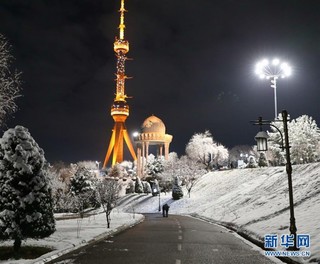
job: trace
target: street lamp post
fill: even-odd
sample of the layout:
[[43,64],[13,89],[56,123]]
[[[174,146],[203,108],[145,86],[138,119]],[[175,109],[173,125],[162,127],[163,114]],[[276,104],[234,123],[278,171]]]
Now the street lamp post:
[[[271,125],[271,121],[264,120],[260,117],[257,121],[253,121],[255,125],[260,125],[260,131],[255,138],[257,142],[257,151],[267,151],[267,140],[268,136],[266,132],[262,131],[262,125],[269,125],[277,129],[280,134],[281,138],[281,142],[282,144],[281,148],[286,150],[286,170],[288,178],[289,201],[290,211],[290,225],[289,229],[291,235],[293,235],[294,246],[289,249],[297,250],[297,233],[296,235],[297,230],[295,221],[294,210],[293,194],[292,181],[292,167],[290,155],[290,149],[287,122],[288,124],[288,114],[286,110],[282,110],[282,119],[284,131],[284,138],[279,128],[272,124]],[[280,121],[282,120],[277,120]]]
[[102,162],[96,161],[97,169],[100,170],[99,164]]
[[280,78],[284,78],[290,76],[292,72],[291,67],[286,63],[285,62],[281,63],[279,59],[275,58],[275,60],[274,58],[270,64],[269,60],[265,59],[261,61],[256,64],[255,73],[262,79],[270,79],[271,83],[271,87],[274,88],[274,99],[275,117],[275,121],[277,118],[278,113],[277,106],[277,80]]
[[154,182],[152,182],[152,194],[153,196],[158,195],[159,199],[158,200],[159,204],[158,205],[158,210],[160,213],[161,209],[160,194],[160,187]]

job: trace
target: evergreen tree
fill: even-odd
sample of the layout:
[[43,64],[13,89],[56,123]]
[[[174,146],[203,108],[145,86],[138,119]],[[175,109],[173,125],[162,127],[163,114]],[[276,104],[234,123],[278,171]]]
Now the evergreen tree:
[[90,206],[92,201],[91,199],[94,195],[93,186],[92,180],[93,180],[92,174],[90,170],[82,166],[78,166],[78,167],[75,174],[70,180],[70,192],[73,197],[74,206],[75,206],[81,217],[83,217],[83,211]]
[[151,188],[150,183],[146,181],[142,181],[143,188],[143,192],[148,194],[151,193]]
[[259,157],[258,164],[259,167],[267,167],[268,165],[268,163],[265,153],[261,152]]
[[92,189],[91,184],[91,178],[92,176],[89,170],[88,170],[84,167],[79,167],[76,172],[74,176],[70,179],[70,190],[72,194],[77,195],[84,193],[91,190]]
[[135,182],[130,179],[130,180],[126,188],[126,194],[133,193],[135,192]]
[[175,178],[174,176],[174,180],[172,190],[172,198],[175,200],[177,200],[183,197],[183,192],[182,188],[179,183],[179,179],[177,176]]
[[138,193],[143,193],[144,191],[144,190],[143,186],[139,177],[137,177],[135,183],[135,192]]
[[255,160],[254,156],[250,156],[248,159],[248,163],[246,167],[247,168],[256,168],[257,167],[256,158]]
[[0,239],[14,239],[14,251],[18,253],[21,246],[21,240],[29,238],[43,238],[51,235],[55,230],[55,222],[53,214],[53,202],[47,174],[47,163],[45,159],[43,150],[39,147],[26,128],[17,125],[14,129],[8,129],[0,140]]
[[147,171],[148,175],[152,176],[154,178],[159,174],[163,172],[164,168],[163,163],[163,157],[153,158],[150,157],[147,163]]

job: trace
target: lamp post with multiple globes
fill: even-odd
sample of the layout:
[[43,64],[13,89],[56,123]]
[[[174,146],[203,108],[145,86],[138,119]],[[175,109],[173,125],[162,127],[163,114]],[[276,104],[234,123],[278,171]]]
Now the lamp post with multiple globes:
[[274,88],[274,99],[275,117],[275,121],[277,118],[278,113],[277,106],[277,80],[280,78],[284,78],[290,76],[292,72],[292,70],[288,63],[284,62],[281,62],[279,59],[275,58],[270,63],[268,59],[264,59],[256,64],[255,71],[256,74],[262,79],[267,79],[271,81],[271,87]]

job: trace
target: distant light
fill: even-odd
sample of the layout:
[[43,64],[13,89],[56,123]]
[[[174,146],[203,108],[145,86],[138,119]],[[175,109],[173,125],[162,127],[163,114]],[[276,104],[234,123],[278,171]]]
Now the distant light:
[[132,135],[134,136],[132,137],[138,137],[139,135],[139,133],[135,131],[135,133],[134,131]]

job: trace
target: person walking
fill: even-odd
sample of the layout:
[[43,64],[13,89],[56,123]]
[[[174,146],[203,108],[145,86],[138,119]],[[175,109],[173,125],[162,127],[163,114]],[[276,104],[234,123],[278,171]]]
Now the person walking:
[[163,205],[162,208],[163,217],[168,217],[168,212],[170,207],[167,203]]

